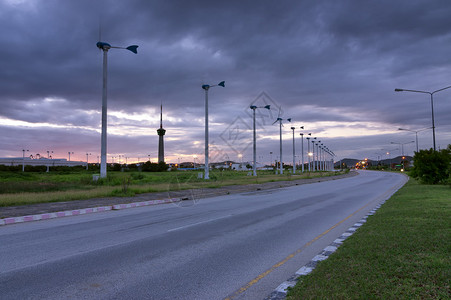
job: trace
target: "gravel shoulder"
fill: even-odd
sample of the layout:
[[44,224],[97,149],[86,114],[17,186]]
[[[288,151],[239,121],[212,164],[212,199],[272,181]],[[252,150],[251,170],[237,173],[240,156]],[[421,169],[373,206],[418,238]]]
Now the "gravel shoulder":
[[118,197],[98,198],[83,200],[79,200],[64,202],[57,202],[5,207],[0,207],[0,219],[5,218],[31,215],[55,212],[88,208],[117,205],[115,204],[125,204],[153,200],[161,200],[170,198],[187,199],[192,199],[193,195],[197,198],[204,198],[230,194],[234,194],[248,192],[263,190],[268,190],[298,185],[341,179],[358,175],[358,172],[348,172],[350,173],[340,175],[307,179],[303,179],[288,181],[269,182],[260,184],[238,185],[234,185],[217,188],[212,188],[193,191],[191,190],[139,194],[139,195],[131,197]]

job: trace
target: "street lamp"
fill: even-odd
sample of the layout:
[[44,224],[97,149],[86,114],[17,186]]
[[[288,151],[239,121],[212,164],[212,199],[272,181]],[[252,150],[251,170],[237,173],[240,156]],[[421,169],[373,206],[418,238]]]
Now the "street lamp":
[[75,153],[73,152],[68,152],[69,158],[68,162],[69,161],[70,163],[70,155]]
[[[50,160],[51,156],[50,153],[53,153],[53,151],[47,150],[48,157],[49,158],[47,159]],[[51,161],[49,161],[47,163],[47,168],[46,172],[50,172],[49,171],[50,162]]]
[[206,84],[202,85],[202,89],[206,90],[205,91],[205,172],[204,179],[209,179],[209,171],[208,156],[209,144],[208,146],[209,141],[208,132],[208,92],[209,88],[219,86],[225,87],[225,81],[222,81],[216,85],[210,85]]
[[88,165],[89,163],[88,156],[92,154],[90,153],[86,153],[87,159],[87,163],[86,170],[88,170]]
[[416,141],[409,141],[411,142],[401,143],[391,142],[391,144],[396,144],[401,145],[401,150],[402,162],[401,160],[402,164],[402,171],[404,171],[404,158],[405,160],[404,151],[404,145],[407,144],[413,143]]
[[431,102],[432,120],[433,140],[433,145],[434,151],[436,151],[436,147],[435,130],[434,114],[433,99],[433,94],[451,88],[451,86],[447,86],[447,87],[438,90],[432,91],[434,92],[416,90],[400,89],[399,88],[395,89],[395,92],[401,92],[405,91],[408,92],[425,93],[430,95]]
[[[279,122],[280,140],[280,173],[282,176],[283,172],[283,167],[282,150],[282,121],[285,120],[279,117],[278,117],[276,121],[272,124],[276,124],[274,123]],[[289,122],[291,122],[291,118],[287,118],[289,119],[285,119]]]
[[[300,133],[301,139],[301,158],[302,162],[301,167],[301,172],[304,173],[304,148],[303,139],[304,133]],[[303,130],[304,128],[304,126],[301,126],[300,129]],[[308,134],[311,135],[311,133]]]
[[24,150],[22,150],[23,152],[23,159],[22,163],[23,161],[22,166],[22,172],[24,172],[25,160],[24,161],[25,157],[25,152],[29,152],[29,150],[22,149]]
[[272,156],[273,152],[271,150],[270,155],[270,162],[271,168],[273,166],[272,163]]
[[432,128],[433,127],[430,127],[426,128],[419,130],[416,131],[402,128],[398,128],[398,130],[403,131],[405,131],[414,132],[416,136],[416,149],[417,151],[415,152],[419,152],[418,141],[418,132],[424,131]]
[[319,148],[319,160],[320,164],[319,168],[321,172],[322,171],[324,170],[324,152],[323,145],[322,143],[318,146]]
[[102,103],[102,119],[101,142],[101,159],[100,174],[100,178],[105,178],[107,175],[107,167],[106,169],[107,161],[107,54],[108,50],[112,48],[125,49],[137,54],[138,45],[132,45],[126,48],[118,47],[114,47],[107,43],[98,41],[95,45],[101,50],[103,50],[103,80]]
[[312,171],[316,171],[315,153],[315,141],[317,138],[315,137],[313,138],[312,139],[312,156],[311,154],[312,158]]
[[316,144],[317,148],[316,149],[316,170],[320,171],[320,157],[319,146],[321,142],[322,141],[317,140],[319,141]]
[[308,169],[309,173],[311,171],[311,167],[310,158],[312,155],[310,151],[310,138],[312,137],[309,137],[305,138],[307,139],[308,151]]
[[295,127],[291,127],[293,134],[293,174],[295,174],[296,170],[295,154]]
[[270,110],[270,105],[267,105],[263,107],[258,107],[254,105],[251,105],[250,107],[253,111],[253,176],[257,176],[256,169],[256,109],[259,108],[264,108]]
[[416,142],[415,141],[412,141],[404,143],[391,142],[391,144],[396,144],[401,145],[401,156],[404,156],[404,145],[412,143]]

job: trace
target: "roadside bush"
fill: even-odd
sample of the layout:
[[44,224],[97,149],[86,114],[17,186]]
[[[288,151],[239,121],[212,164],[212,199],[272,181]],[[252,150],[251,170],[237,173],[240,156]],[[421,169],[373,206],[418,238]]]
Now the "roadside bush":
[[414,166],[410,174],[413,177],[417,179],[422,183],[427,184],[431,184],[446,183],[450,181],[451,169],[451,145],[448,145],[449,148],[438,151],[434,151],[433,149],[425,150],[421,150],[415,153],[414,160]]
[[168,171],[166,170],[170,167],[165,163],[163,162],[157,163],[152,163],[148,161],[142,165],[142,171],[145,172],[161,172]]

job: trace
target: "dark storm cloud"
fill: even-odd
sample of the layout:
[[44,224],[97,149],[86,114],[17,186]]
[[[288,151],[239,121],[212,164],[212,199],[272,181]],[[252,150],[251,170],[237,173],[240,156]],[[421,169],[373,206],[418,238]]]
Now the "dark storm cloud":
[[[165,125],[186,131],[186,138],[202,140],[204,92],[200,87],[203,83],[213,84],[226,79],[226,89],[211,91],[211,118],[219,127],[212,126],[212,135],[217,137],[238,117],[249,118],[246,108],[261,91],[268,91],[283,108],[286,116],[308,127],[308,122],[323,121],[350,122],[363,121],[384,123],[396,129],[400,127],[419,128],[430,125],[430,107],[427,96],[393,92],[395,87],[430,90],[450,85],[449,77],[451,44],[451,6],[448,1],[258,1],[229,1],[225,2],[203,1],[64,1],[4,1],[0,3],[0,44],[1,71],[0,76],[0,117],[34,123],[50,123],[60,125],[88,126],[98,130],[101,96],[102,52],[96,49],[100,23],[102,40],[118,46],[139,45],[138,55],[114,48],[108,52],[108,98],[110,111],[122,111],[129,114],[142,113],[163,102],[166,116]],[[446,130],[451,126],[451,111],[450,90],[437,95],[436,123]],[[110,116],[112,124],[134,127],[144,126],[153,130],[159,124],[151,118],[145,122],[125,120]],[[63,99],[51,103],[45,99]],[[53,131],[56,136],[62,131]]]

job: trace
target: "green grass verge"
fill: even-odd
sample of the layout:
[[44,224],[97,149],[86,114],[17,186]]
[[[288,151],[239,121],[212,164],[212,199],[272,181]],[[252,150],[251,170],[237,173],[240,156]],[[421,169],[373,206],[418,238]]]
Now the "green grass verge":
[[289,173],[282,175],[276,175],[272,172],[266,171],[258,172],[258,177],[247,176],[248,172],[226,171],[216,171],[210,171],[210,180],[203,180],[197,176],[200,171],[156,172],[109,172],[108,177],[93,183],[92,173],[80,172],[76,173],[64,172],[35,173],[29,172],[0,172],[0,206],[9,206],[62,201],[80,200],[103,197],[133,196],[137,194],[153,192],[165,192],[175,190],[201,188],[216,188],[224,186],[263,183],[268,182],[330,176],[340,173],[338,172],[324,172],[306,173],[294,176]]
[[289,291],[287,299],[451,299],[450,281],[451,273],[451,188],[444,185],[421,185],[411,178],[408,183],[383,205],[374,216],[370,216],[365,224],[353,235],[332,255],[326,260],[320,263],[310,275],[302,277],[300,282]]

